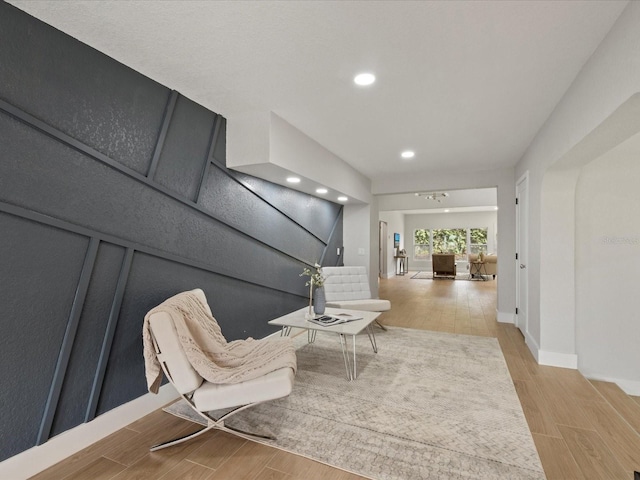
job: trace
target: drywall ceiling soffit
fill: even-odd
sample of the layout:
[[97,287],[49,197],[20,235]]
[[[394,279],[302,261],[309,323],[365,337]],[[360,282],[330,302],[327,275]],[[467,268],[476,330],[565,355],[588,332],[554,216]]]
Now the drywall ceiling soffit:
[[[396,173],[409,177],[437,172],[493,170],[515,165],[580,70],[627,5],[627,0],[585,0],[542,2],[535,0],[510,1],[409,2],[401,1],[352,2],[295,2],[95,1],[46,1],[8,0],[12,4],[140,72],[225,116],[230,123],[247,112],[274,112],[376,183]],[[352,76],[362,70],[375,71],[378,81],[369,89],[354,88]],[[400,150],[413,149],[417,156],[408,162],[399,159]],[[264,138],[245,137],[246,142],[264,142]]]
[[[334,202],[346,195],[348,203],[371,203],[371,183],[369,179],[321,145],[272,112],[268,115],[244,115],[227,124],[227,167]],[[246,137],[254,134],[263,140],[258,143],[246,142]],[[297,177],[300,183],[291,184],[286,181],[290,177]],[[321,194],[316,191],[321,188],[328,190]]]
[[462,212],[495,211],[497,204],[497,188],[483,188],[481,189],[451,190],[447,191],[449,195],[445,198],[442,198],[440,202],[425,199],[424,197],[417,197],[414,193],[381,195],[377,196],[377,203],[380,211],[401,211],[405,213],[445,213]]

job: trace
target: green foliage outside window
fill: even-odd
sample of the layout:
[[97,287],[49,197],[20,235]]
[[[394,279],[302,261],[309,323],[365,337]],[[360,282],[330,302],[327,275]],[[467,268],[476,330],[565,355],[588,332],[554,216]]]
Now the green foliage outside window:
[[486,254],[487,250],[488,228],[472,228],[468,229],[469,237],[467,237],[467,229],[435,229],[432,231],[428,229],[416,229],[414,232],[414,260],[421,261],[429,261],[431,253],[454,253],[456,256],[456,260],[466,260],[467,252],[477,254],[481,251]]
[[426,229],[417,229],[414,233],[414,260],[428,260],[430,256],[430,231]]
[[456,256],[456,260],[462,260],[466,254],[467,244],[466,229],[433,229],[433,253],[454,253]]
[[488,228],[471,228],[470,231],[470,244],[469,253],[478,254],[482,251],[485,255],[487,252],[487,248]]

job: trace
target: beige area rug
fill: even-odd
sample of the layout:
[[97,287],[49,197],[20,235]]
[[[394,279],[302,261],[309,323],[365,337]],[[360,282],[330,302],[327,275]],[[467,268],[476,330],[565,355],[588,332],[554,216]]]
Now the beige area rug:
[[[227,425],[256,433],[276,435],[277,440],[264,443],[367,477],[380,480],[461,479],[545,479],[543,470],[497,339],[390,327],[386,332],[375,330],[379,353],[374,354],[366,334],[357,337],[358,378],[352,382],[347,381],[338,336],[319,332],[315,344],[306,344],[306,335],[298,335],[298,371],[293,392],[289,397],[259,405],[238,414],[227,421]],[[194,419],[184,402],[180,401],[167,408],[172,413]]]

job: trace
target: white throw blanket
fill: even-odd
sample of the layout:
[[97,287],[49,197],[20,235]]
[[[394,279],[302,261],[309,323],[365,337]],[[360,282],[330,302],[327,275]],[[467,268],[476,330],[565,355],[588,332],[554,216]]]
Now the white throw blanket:
[[165,312],[171,316],[177,331],[182,346],[191,365],[204,379],[212,383],[225,384],[237,383],[253,379],[284,367],[289,367],[296,371],[296,353],[291,339],[284,337],[256,340],[252,338],[227,342],[217,322],[209,312],[198,296],[191,292],[183,292],[170,298],[147,313],[144,320],[143,331],[143,341],[146,377],[149,392],[157,393],[162,377],[162,371],[154,349],[149,324],[149,317],[156,312]]

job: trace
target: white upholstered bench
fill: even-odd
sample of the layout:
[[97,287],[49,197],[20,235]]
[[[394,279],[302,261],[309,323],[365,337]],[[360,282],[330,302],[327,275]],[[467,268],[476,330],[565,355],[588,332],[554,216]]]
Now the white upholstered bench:
[[[367,311],[382,312],[390,310],[391,306],[390,301],[377,298],[372,298],[366,268],[361,266],[344,266],[342,267],[322,267],[322,273],[326,278],[324,284],[326,299],[326,306],[328,307]],[[376,324],[386,331],[386,328],[376,320]]]

